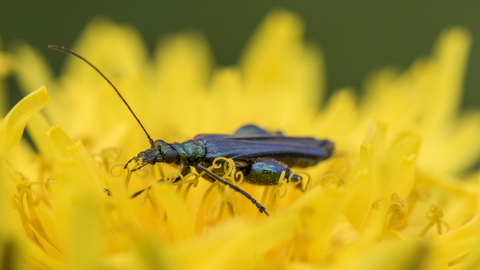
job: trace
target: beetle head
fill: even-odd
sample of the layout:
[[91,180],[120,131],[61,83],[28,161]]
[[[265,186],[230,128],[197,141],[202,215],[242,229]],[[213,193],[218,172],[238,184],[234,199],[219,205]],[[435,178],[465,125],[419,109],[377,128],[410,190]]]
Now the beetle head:
[[135,161],[138,166],[130,171],[134,171],[139,169],[149,164],[153,165],[160,162],[167,163],[173,163],[177,161],[179,157],[178,152],[167,143],[162,140],[156,140],[153,144],[151,148],[141,152],[135,157],[129,160],[124,167],[125,169],[131,161]]

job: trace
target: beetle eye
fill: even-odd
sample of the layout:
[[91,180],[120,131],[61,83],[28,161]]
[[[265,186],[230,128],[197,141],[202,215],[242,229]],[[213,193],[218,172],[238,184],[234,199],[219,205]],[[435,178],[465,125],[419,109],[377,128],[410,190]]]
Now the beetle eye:
[[163,155],[164,161],[164,162],[168,163],[172,163],[176,161],[177,160],[179,156],[177,152],[174,150],[169,150]]

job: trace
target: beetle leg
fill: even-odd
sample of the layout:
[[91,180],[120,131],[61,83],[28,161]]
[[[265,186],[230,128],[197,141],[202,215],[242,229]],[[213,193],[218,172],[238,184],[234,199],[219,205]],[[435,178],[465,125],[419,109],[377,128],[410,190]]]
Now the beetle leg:
[[[190,166],[189,165],[181,164],[178,166],[180,173],[183,175],[181,176],[185,176],[191,172]],[[148,187],[140,190],[139,190],[134,193],[130,196],[132,199],[136,197],[145,191],[151,188],[151,186]],[[180,180],[180,177],[178,177],[172,182],[174,183]],[[165,181],[163,178],[156,181],[157,182],[163,182]]]
[[[130,197],[132,199],[136,197],[142,193],[146,190],[150,189],[151,187],[150,185],[149,187],[139,190],[132,194]],[[163,180],[162,178],[161,180]]]
[[248,199],[254,204],[255,204],[258,209],[260,213],[264,213],[268,216],[269,216],[268,211],[267,213],[266,208],[256,201],[253,197],[243,190],[229,182],[221,178],[221,177],[210,171],[205,167],[200,164],[196,164],[195,168],[206,173],[207,175],[215,180],[220,182],[225,185],[229,186],[229,187],[245,196]]
[[182,176],[185,176],[191,172],[191,170],[190,165],[186,164],[183,164],[183,163],[178,166],[179,171]]

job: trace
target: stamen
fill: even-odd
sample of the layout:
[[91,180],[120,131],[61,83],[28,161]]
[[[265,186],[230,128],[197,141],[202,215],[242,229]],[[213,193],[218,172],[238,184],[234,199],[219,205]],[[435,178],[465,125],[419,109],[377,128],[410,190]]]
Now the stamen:
[[108,174],[115,177],[119,177],[123,174],[123,170],[122,170],[118,173],[117,174],[113,173],[113,170],[117,169],[115,168],[120,168],[124,166],[121,164],[117,164],[112,166],[111,166],[108,172],[110,173]]
[[200,204],[195,223],[195,230],[197,234],[201,234],[203,230],[204,218],[204,208],[206,200],[211,191],[218,185],[219,185],[219,182],[215,181],[210,186],[206,191],[203,196]]
[[[287,182],[288,182],[286,178],[285,177],[285,171],[283,171],[280,177],[279,182],[275,190],[276,197],[281,198],[285,197],[285,196],[287,192]],[[283,188],[283,192],[281,192],[282,190]],[[291,176],[290,177],[291,179]]]
[[42,242],[38,237],[40,237],[50,245],[56,249],[58,249],[53,242],[52,242],[44,228],[39,218],[36,210],[36,206],[42,201],[48,202],[49,197],[45,195],[39,197],[34,200],[33,195],[31,188],[34,185],[43,185],[47,186],[50,181],[44,182],[31,182],[27,183],[28,180],[23,176],[25,182],[17,185],[18,196],[16,196],[17,200],[17,205],[20,216],[21,221],[28,238],[35,242],[38,246],[44,248]]
[[343,177],[339,174],[335,173],[328,173],[323,176],[320,181],[323,186],[326,187],[330,186],[334,186],[338,188],[341,187],[345,185],[345,181]]
[[235,209],[238,208],[238,200],[237,202],[235,195],[234,197],[235,191],[228,186],[224,185],[217,185],[218,188],[221,195],[221,197],[214,202],[210,208],[208,212],[210,216],[214,216],[214,214],[217,210],[218,209],[216,220],[217,222],[221,220],[225,207],[225,205],[227,205],[232,215],[235,215],[236,212]]
[[128,190],[129,183],[132,175],[132,171],[131,170],[127,170],[127,176],[126,176],[124,185],[126,190]]
[[[112,164],[118,161],[122,154],[122,149],[118,147],[114,147],[110,148],[107,148],[101,151],[101,153],[92,155],[92,157],[96,162],[99,168],[104,167],[106,170],[111,171]],[[117,166],[119,165],[114,165]]]
[[414,207],[416,206],[418,202],[424,202],[428,200],[430,196],[430,191],[427,189],[418,188],[414,188],[410,194],[408,198],[409,204],[409,209],[410,209],[409,213],[413,212]]
[[236,193],[233,189],[228,186],[224,185],[223,185],[218,186],[218,187],[222,196],[220,199],[222,201],[232,204],[232,206],[234,209],[238,208],[238,201],[236,196],[234,196]]
[[431,220],[420,234],[420,236],[424,236],[432,226],[437,225],[437,230],[438,234],[442,234],[442,226],[443,224],[446,228],[447,232],[450,230],[449,225],[444,221],[442,219],[444,215],[443,211],[441,210],[439,206],[435,205],[432,205],[427,213],[427,218]]
[[267,186],[265,186],[262,196],[261,202],[263,203],[261,204],[265,204],[269,193],[271,189],[271,187]]
[[[183,175],[179,172],[175,172],[168,174],[165,178],[165,183],[170,185],[174,183],[177,183],[179,184],[177,185],[182,185],[183,183],[183,179],[184,179]],[[177,182],[182,182],[180,183]]]
[[408,211],[408,208],[402,198],[396,194],[392,194],[392,201],[388,208],[387,213],[388,214],[392,213],[396,220],[402,220],[405,216]]
[[[294,185],[300,185],[299,188],[303,193],[311,187],[311,177],[308,173],[304,171],[300,171],[292,172],[288,178],[289,179],[285,178],[285,171],[283,171],[280,176],[277,185],[270,187],[265,188],[262,198],[262,202],[265,202],[270,195],[268,206],[269,209],[273,208],[277,198],[281,198],[285,197],[288,191],[288,183],[292,183]],[[304,184],[305,180],[308,183]]]
[[222,178],[238,186],[239,185],[243,182],[243,173],[239,171],[237,173],[235,163],[233,159],[221,157],[218,157],[213,161],[212,166],[209,167],[208,170],[212,171],[220,169],[223,165],[223,173]]
[[[306,192],[307,190],[311,188],[312,184],[312,178],[309,173],[308,173],[305,171],[294,171],[289,177],[288,182],[290,182],[294,184],[295,185],[301,184],[300,188],[302,192]],[[294,176],[296,176],[300,177],[301,180],[299,181],[294,181]],[[304,181],[308,181],[307,182],[304,186]]]
[[[187,197],[191,187],[193,186],[191,185],[194,185],[194,182],[192,182],[188,184],[185,190],[183,197],[183,198],[185,201]],[[194,186],[195,188],[196,186],[196,185]]]
[[219,211],[218,212],[217,216],[217,220],[220,221],[222,217],[225,206],[226,203],[228,203],[224,200],[223,199],[220,203]]

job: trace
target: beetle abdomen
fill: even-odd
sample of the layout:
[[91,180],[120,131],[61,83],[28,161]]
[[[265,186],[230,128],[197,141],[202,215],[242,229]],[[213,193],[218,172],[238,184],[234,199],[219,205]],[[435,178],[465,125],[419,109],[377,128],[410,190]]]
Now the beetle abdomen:
[[245,181],[251,184],[266,186],[277,185],[281,176],[282,172],[285,172],[285,176],[287,180],[291,173],[291,170],[283,163],[276,160],[270,159],[264,159],[256,162],[250,166],[245,173]]

